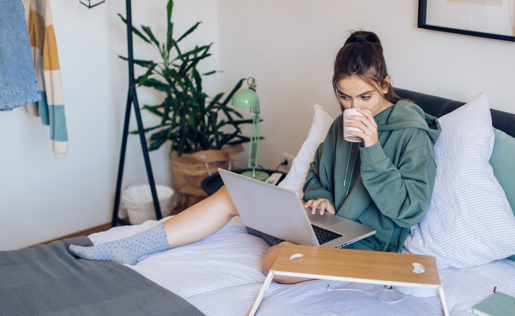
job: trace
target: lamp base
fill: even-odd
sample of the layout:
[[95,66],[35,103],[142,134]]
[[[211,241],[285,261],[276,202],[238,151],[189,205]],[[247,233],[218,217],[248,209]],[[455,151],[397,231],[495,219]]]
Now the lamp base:
[[255,170],[256,171],[249,170],[251,171],[246,171],[242,173],[240,173],[244,176],[255,179],[260,181],[264,181],[269,178],[269,174],[263,171]]

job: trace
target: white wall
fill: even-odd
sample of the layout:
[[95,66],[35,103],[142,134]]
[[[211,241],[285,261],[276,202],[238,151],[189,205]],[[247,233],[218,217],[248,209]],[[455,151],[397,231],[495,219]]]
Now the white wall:
[[[110,1],[89,10],[77,1],[50,0],[60,60],[69,137],[69,149],[64,159],[55,159],[51,150],[48,127],[41,124],[39,118],[29,117],[23,108],[18,108],[8,113],[0,113],[0,152],[0,250],[10,250],[34,244],[107,223],[111,220],[128,85],[127,63],[116,56],[120,55],[127,56],[126,28],[116,13],[125,14],[125,1]],[[185,48],[216,42],[213,48],[214,55],[205,61],[201,69],[206,71],[218,69],[218,53],[217,0],[176,0],[173,18],[176,38],[198,21],[204,21],[191,38],[185,40]],[[137,26],[143,24],[151,26],[158,38],[164,38],[166,27],[166,0],[150,1],[133,1],[133,24]],[[123,186],[136,182],[147,181],[141,147],[137,136],[129,136]],[[167,151],[164,149],[150,154],[156,183],[171,185],[170,166]],[[135,58],[146,59],[158,58],[157,52],[135,36],[134,41]],[[139,104],[153,104],[160,98],[152,90],[139,89]],[[219,91],[219,74],[204,80],[207,91]],[[155,118],[143,112],[144,125],[148,127],[155,122]],[[131,123],[131,130],[135,130],[136,124],[134,118]],[[141,68],[136,67],[137,74],[141,74]]]
[[[230,81],[240,77],[253,76],[257,80],[263,120],[261,132],[267,139],[260,143],[260,164],[267,168],[275,168],[280,161],[283,152],[295,155],[306,136],[311,122],[313,104],[318,103],[335,116],[340,112],[331,87],[333,59],[349,34],[349,30],[364,29],[376,32],[382,40],[386,59],[395,86],[463,101],[469,101],[481,91],[486,91],[492,108],[515,113],[515,78],[515,43],[427,30],[417,28],[417,0],[394,0],[390,1],[368,0],[280,0],[263,0],[259,1],[241,0],[219,0],[220,67],[226,70]],[[227,89],[231,84],[224,78],[221,82],[223,89]]]
[[[380,0],[259,0],[177,0],[174,18],[178,35],[198,20],[204,21],[194,38],[200,44],[215,41],[214,54],[206,64],[206,70],[221,69],[224,73],[205,80],[210,94],[230,90],[239,78],[253,76],[257,80],[263,120],[261,131],[266,138],[260,146],[260,164],[268,168],[276,168],[283,152],[294,155],[299,149],[311,123],[313,104],[318,103],[335,116],[340,113],[331,88],[332,65],[334,56],[348,35],[348,30],[362,28],[376,32],[382,40],[389,69],[395,86],[464,101],[468,101],[481,91],[486,91],[493,108],[515,113],[514,81],[515,65],[515,43],[416,29],[417,0]],[[70,142],[70,148],[64,160],[54,160],[48,141],[48,128],[40,124],[37,118],[28,118],[23,109],[0,114],[0,151],[0,250],[14,249],[61,236],[109,222],[111,216],[127,88],[126,64],[116,56],[126,54],[125,30],[116,13],[125,13],[123,1],[109,1],[89,11],[76,1],[51,0],[61,64]],[[150,1],[133,1],[134,25],[147,24],[164,32],[166,0]],[[131,135],[128,147],[124,185],[147,180],[138,139]],[[170,171],[166,150],[150,154],[157,183],[170,184]],[[140,41],[135,40],[136,58],[145,58],[155,53]],[[159,97],[148,91],[139,91],[140,104],[151,104]],[[153,118],[145,116],[145,126],[149,126]]]

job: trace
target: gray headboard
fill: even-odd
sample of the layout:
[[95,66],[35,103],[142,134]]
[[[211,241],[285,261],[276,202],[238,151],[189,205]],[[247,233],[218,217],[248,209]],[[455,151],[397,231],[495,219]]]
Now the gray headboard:
[[[411,100],[418,105],[427,113],[436,117],[440,117],[465,104],[465,102],[462,102],[425,94],[407,90],[396,88],[393,90],[401,97]],[[493,127],[503,131],[509,135],[515,138],[515,114],[497,110],[491,109]]]

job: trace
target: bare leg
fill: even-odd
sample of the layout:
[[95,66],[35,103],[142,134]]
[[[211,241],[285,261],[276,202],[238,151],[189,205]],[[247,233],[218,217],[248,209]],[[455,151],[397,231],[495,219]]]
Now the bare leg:
[[165,250],[197,241],[206,237],[220,230],[234,216],[239,215],[225,187],[222,187],[218,192],[163,223],[159,223],[152,228],[132,236],[118,240],[90,247],[84,247],[73,245],[69,247],[71,253],[84,259],[95,260],[112,261],[134,265],[141,256]]
[[[281,250],[284,246],[288,244],[293,244],[289,242],[283,242],[269,248],[264,257],[262,265],[262,271],[265,276],[268,275],[269,272],[279,255]],[[308,278],[304,278],[285,276],[275,275],[273,280],[279,283],[288,284],[296,283],[304,281],[312,280]]]
[[221,189],[211,196],[190,207],[177,215],[169,219],[163,223],[165,228],[170,248],[188,244],[202,239],[215,233],[228,223],[232,217],[239,215],[225,186],[224,185]]

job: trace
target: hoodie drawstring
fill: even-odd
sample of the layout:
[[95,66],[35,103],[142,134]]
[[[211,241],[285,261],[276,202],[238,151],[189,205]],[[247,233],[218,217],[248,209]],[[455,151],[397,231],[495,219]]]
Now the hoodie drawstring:
[[346,192],[345,196],[346,198],[348,194],[350,189],[350,183],[352,179],[353,172],[354,172],[357,155],[359,151],[360,150],[356,150],[356,153],[355,153],[350,174],[349,186],[346,187],[347,184],[347,179],[349,176],[349,168],[351,161],[351,157],[354,145],[355,144],[351,143],[351,147],[349,151],[348,160],[346,168],[346,173],[344,179],[344,185],[343,183],[344,188],[346,188]]

